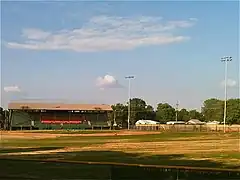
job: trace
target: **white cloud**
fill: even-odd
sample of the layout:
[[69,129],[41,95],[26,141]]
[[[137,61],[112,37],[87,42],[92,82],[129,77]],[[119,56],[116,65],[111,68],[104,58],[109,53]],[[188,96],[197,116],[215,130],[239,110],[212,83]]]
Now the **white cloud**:
[[101,89],[110,88],[119,88],[123,86],[119,84],[118,80],[116,80],[114,76],[108,75],[106,75],[102,77],[98,77],[96,81],[96,85]]
[[160,17],[149,17],[147,16],[133,17],[101,16],[93,17],[79,28],[66,30],[66,29],[53,32],[44,31],[40,29],[24,29],[21,36],[25,38],[25,42],[7,42],[6,46],[10,48],[40,50],[71,50],[81,52],[91,51],[124,50],[136,48],[140,46],[157,45],[181,42],[191,39],[187,36],[175,35],[175,30],[182,28],[188,28],[192,26],[196,23],[197,19],[193,18],[189,18],[188,20],[172,21],[164,21],[164,19]]
[[[227,86],[229,87],[233,87],[237,86],[237,81],[236,81],[232,79],[227,79]],[[223,86],[224,88],[225,84],[225,80],[221,82],[221,86]]]
[[34,40],[43,40],[50,36],[51,34],[52,33],[41,31],[43,30],[33,29],[25,29],[22,31],[22,35],[25,39],[26,38]]
[[21,92],[21,89],[17,86],[6,86],[5,88],[4,86],[4,91],[7,92]]

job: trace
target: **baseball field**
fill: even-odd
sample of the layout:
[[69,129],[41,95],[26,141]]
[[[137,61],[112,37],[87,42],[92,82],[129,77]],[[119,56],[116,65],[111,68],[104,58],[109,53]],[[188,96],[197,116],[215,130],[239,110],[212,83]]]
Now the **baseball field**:
[[[189,168],[210,168],[226,170],[240,171],[240,133],[196,133],[165,133],[145,131],[14,131],[10,132],[2,131],[1,136],[0,163],[0,168],[8,177],[11,173],[12,178],[20,175],[27,178],[34,177],[48,178],[55,179],[59,177],[63,178],[67,178],[75,176],[98,178],[103,178],[108,176],[108,171],[106,167],[110,165],[124,165],[129,166],[140,165],[149,165],[178,167]],[[85,164],[92,164],[90,167]]]

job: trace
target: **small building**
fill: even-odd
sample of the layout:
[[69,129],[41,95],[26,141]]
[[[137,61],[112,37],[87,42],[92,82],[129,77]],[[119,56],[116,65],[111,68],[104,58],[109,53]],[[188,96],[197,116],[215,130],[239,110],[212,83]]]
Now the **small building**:
[[152,120],[139,120],[134,124],[137,125],[150,125],[161,124],[159,122]]
[[110,128],[111,124],[108,123],[108,112],[113,110],[110,105],[102,104],[69,104],[47,103],[22,103],[18,102],[16,103],[12,102],[14,103],[9,103],[8,107],[9,111],[9,129],[15,130],[16,129],[79,129]]
[[180,124],[185,124],[185,122],[183,121],[169,121],[165,124],[169,125]]
[[210,125],[217,125],[221,123],[218,121],[210,121],[205,124]]
[[197,119],[193,119],[189,120],[186,124],[197,125],[202,125],[207,123],[201,121]]

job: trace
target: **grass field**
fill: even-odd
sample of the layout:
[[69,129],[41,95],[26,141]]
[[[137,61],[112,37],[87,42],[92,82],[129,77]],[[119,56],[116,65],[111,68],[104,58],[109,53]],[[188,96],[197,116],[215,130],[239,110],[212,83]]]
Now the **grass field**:
[[[2,132],[2,147],[0,150],[0,158],[23,159],[70,161],[79,162],[99,162],[116,163],[139,164],[178,166],[200,167],[215,168],[240,170],[239,133],[233,133],[226,134],[220,133],[171,133],[124,131],[53,131],[41,132],[37,131],[33,132]],[[108,174],[103,165],[98,171],[106,175]],[[81,165],[82,170],[90,167]],[[24,166],[27,167],[28,161],[24,161]],[[87,169],[82,174],[87,176]],[[4,160],[5,163],[10,163],[12,162]],[[10,167],[14,167],[15,162]],[[32,163],[29,168],[33,168]],[[6,172],[11,170],[7,168]],[[37,166],[42,166],[41,163]],[[43,167],[38,168],[44,169]]]

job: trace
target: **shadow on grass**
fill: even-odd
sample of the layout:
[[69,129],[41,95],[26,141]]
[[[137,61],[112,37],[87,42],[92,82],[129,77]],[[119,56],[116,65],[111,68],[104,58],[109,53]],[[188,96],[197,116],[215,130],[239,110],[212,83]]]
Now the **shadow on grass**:
[[[155,165],[178,166],[200,167],[225,168],[240,168],[239,166],[227,166],[221,163],[214,162],[209,160],[194,160],[188,159],[182,154],[173,154],[161,155],[145,156],[142,154],[118,152],[114,151],[80,151],[78,152],[63,152],[48,154],[43,154],[21,155],[15,156],[23,160],[14,160],[4,159],[0,160],[0,168],[3,173],[2,177],[11,175],[13,177],[24,177],[28,179],[69,179],[73,178],[82,179],[159,179],[161,176],[161,180],[174,179],[178,176],[186,180],[194,179],[196,180],[205,179],[203,180],[214,179],[223,180],[237,179],[239,178],[240,172],[227,172],[221,171],[219,172],[207,170],[190,170],[182,169],[177,167],[172,169],[168,168],[151,168],[149,167],[145,168],[137,166],[117,165],[110,165],[110,163],[147,164]],[[93,164],[86,164],[55,162],[42,162],[47,159],[53,159],[90,162],[110,162],[108,163],[99,165]],[[31,161],[31,159],[39,159],[39,161]],[[8,158],[14,157],[12,156]]]
[[8,148],[0,149],[0,155],[4,153],[14,153],[27,152],[42,151],[44,151],[55,150],[60,149],[64,147],[36,147],[32,148]]
[[[132,164],[138,164],[155,165],[178,166],[196,167],[219,168],[224,168],[233,169],[240,168],[240,166],[236,165],[226,165],[226,164],[209,160],[200,160],[190,159],[183,154],[177,154],[155,155],[147,155],[140,153],[127,153],[120,151],[75,151],[71,152],[61,152],[40,154],[18,155],[14,156],[18,158],[29,159],[54,159],[74,161],[97,162],[121,163]],[[45,150],[57,149],[57,147],[46,147]],[[31,149],[40,150],[44,150],[44,148],[28,148],[29,152]],[[9,156],[4,156],[7,157]]]
[[[221,163],[208,160],[201,160],[187,159],[184,154],[177,154],[155,155],[149,156],[139,153],[140,154],[134,153],[127,153],[119,151],[75,151],[71,152],[61,152],[45,154],[38,154],[20,155],[16,155],[15,157],[27,159],[53,159],[66,160],[75,161],[98,162],[122,163],[135,164],[159,165],[176,166],[187,166],[192,167],[225,168],[240,168],[240,166],[235,166],[225,165]],[[25,152],[45,150],[54,150],[60,147],[41,147],[39,148],[13,149],[4,149],[1,151],[10,152]],[[13,157],[13,155],[10,156]]]

